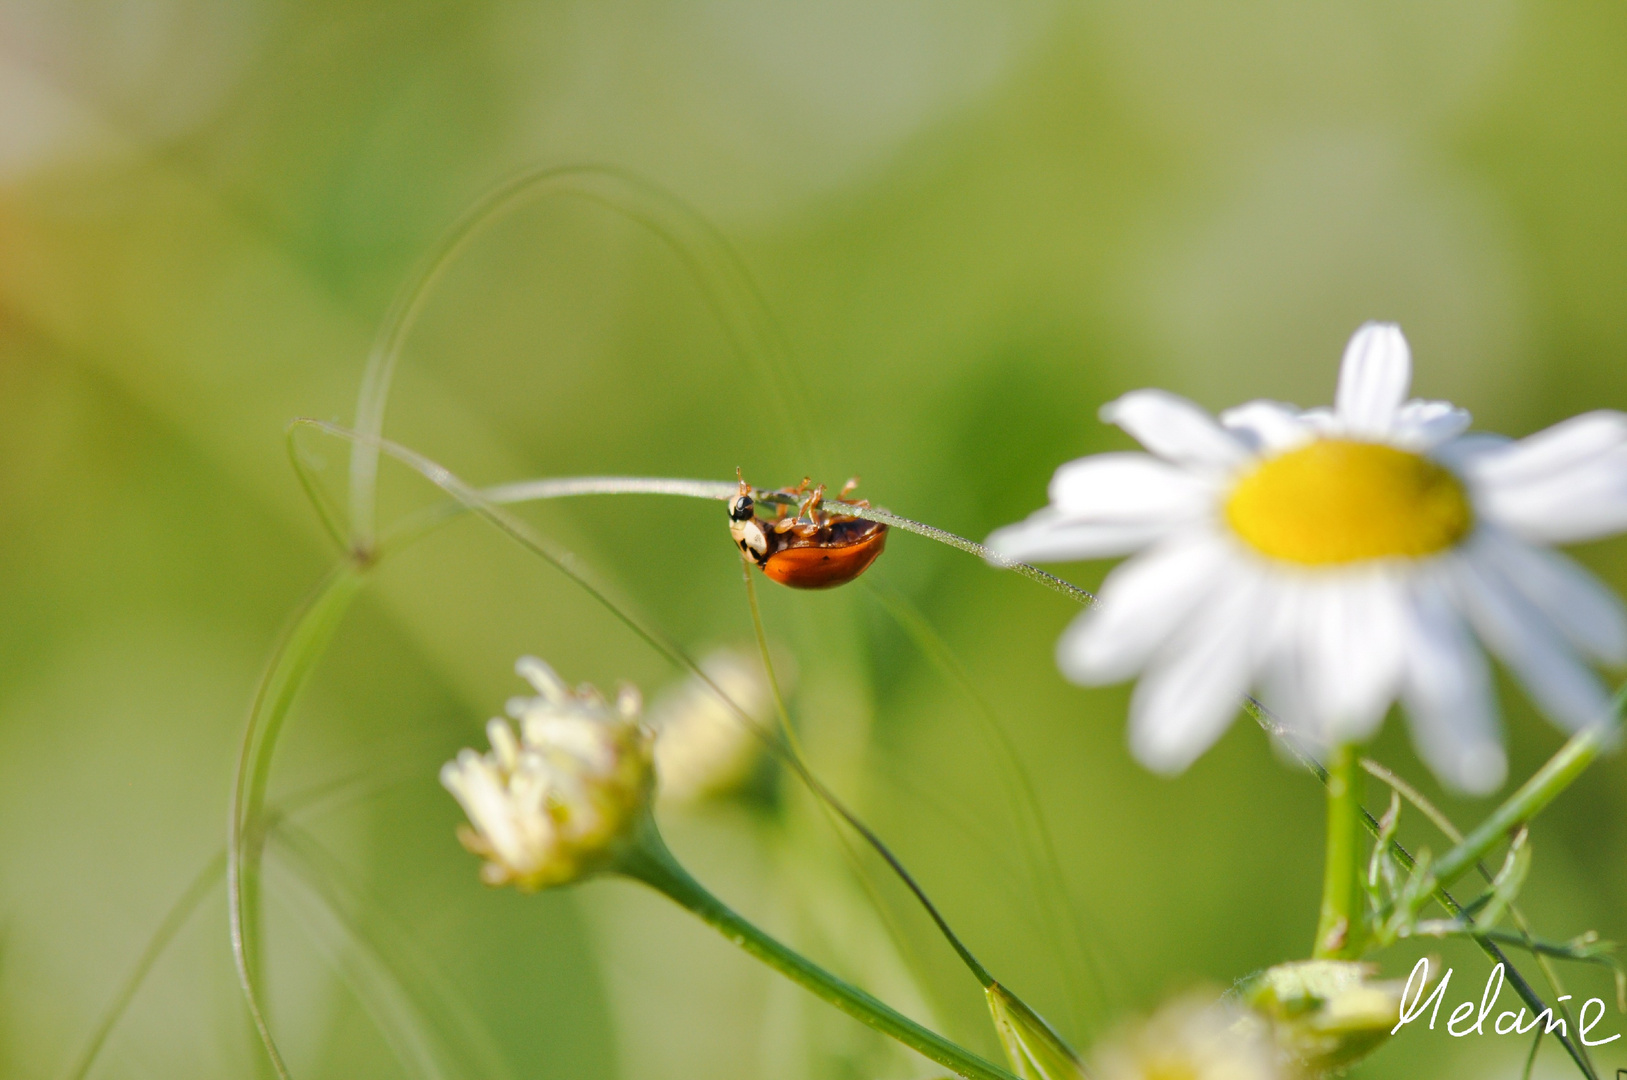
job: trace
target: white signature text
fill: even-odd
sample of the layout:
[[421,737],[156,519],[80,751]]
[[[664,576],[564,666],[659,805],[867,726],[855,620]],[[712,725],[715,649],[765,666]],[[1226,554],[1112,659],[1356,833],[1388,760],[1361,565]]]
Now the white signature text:
[[[1429,1011],[1429,1029],[1433,1029],[1454,970],[1448,968],[1445,975],[1426,997],[1429,974],[1429,960],[1421,957],[1410,974],[1402,994],[1399,1021],[1392,1030],[1392,1034]],[[1478,1005],[1472,1000],[1463,1001],[1450,1013],[1445,1029],[1454,1037],[1485,1034],[1486,1021],[1496,1006],[1504,985],[1505,967],[1500,962],[1490,972]],[[1550,1006],[1526,1021],[1526,1010],[1523,1006],[1518,1013],[1504,1010],[1491,1022],[1494,1034],[1528,1034],[1541,1023],[1543,1032],[1568,1037],[1566,1018],[1556,1015]],[[1607,1007],[1601,998],[1590,998],[1582,1005],[1577,1021],[1577,1033],[1584,1047],[1604,1046],[1622,1037],[1619,1033],[1598,1040],[1589,1037],[1604,1015]],[[1561,995],[1556,1002],[1570,1001],[1571,995]]]

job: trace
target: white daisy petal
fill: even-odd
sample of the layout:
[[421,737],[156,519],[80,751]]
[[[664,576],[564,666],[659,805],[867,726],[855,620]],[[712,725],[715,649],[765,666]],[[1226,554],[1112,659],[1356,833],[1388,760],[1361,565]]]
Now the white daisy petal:
[[1317,435],[1317,429],[1306,421],[1297,407],[1284,403],[1266,400],[1257,400],[1222,412],[1219,418],[1222,426],[1243,440],[1254,451],[1268,453],[1279,453],[1302,444]]
[[1455,439],[1466,432],[1472,421],[1470,413],[1447,402],[1415,399],[1404,404],[1397,413],[1393,426],[1392,437],[1397,444],[1415,450],[1426,451],[1442,443]]
[[1300,642],[1306,667],[1304,682],[1313,719],[1326,743],[1365,741],[1376,730],[1396,693],[1403,666],[1400,641],[1404,621],[1401,590],[1383,567],[1343,574],[1299,587],[1304,597]]
[[1484,528],[1475,543],[1478,555],[1494,566],[1502,579],[1550,621],[1572,645],[1597,661],[1617,665],[1627,663],[1627,609],[1607,587],[1583,567],[1563,555],[1526,544],[1491,527]]
[[1300,413],[1300,420],[1318,435],[1333,436],[1344,434],[1343,424],[1337,413],[1330,407],[1317,407]]
[[986,546],[1003,559],[1027,562],[1069,561],[1120,556],[1143,549],[1168,535],[1174,525],[1170,522],[1082,522],[1073,516],[1046,509],[1037,512],[1024,521],[998,530],[986,539]]
[[1600,461],[1550,481],[1478,489],[1474,505],[1481,516],[1536,544],[1576,543],[1605,537],[1627,530],[1627,451],[1610,460]]
[[1495,565],[1471,549],[1462,556],[1445,560],[1459,603],[1482,640],[1516,674],[1540,709],[1569,730],[1578,730],[1603,721],[1610,715],[1609,698],[1603,686],[1534,606],[1500,578]]
[[1352,434],[1380,438],[1389,433],[1410,386],[1411,374],[1410,350],[1398,326],[1386,323],[1369,322],[1360,328],[1347,345],[1340,370],[1335,409],[1344,429]]
[[1131,701],[1130,738],[1132,753],[1143,765],[1157,772],[1172,773],[1184,770],[1219,738],[1239,710],[1239,699],[1251,684],[1257,664],[1251,626],[1263,612],[1261,584],[1250,576],[1225,583],[1194,616],[1186,630],[1167,645],[1137,685]]
[[1100,605],[1076,618],[1057,645],[1058,664],[1065,676],[1082,685],[1098,685],[1118,681],[1133,675],[1174,632],[1196,606],[1208,596],[1228,567],[1228,550],[1219,538],[1203,533],[1176,539],[1147,551],[1114,570],[1102,584]]
[[1552,480],[1627,447],[1627,414],[1609,410],[1599,410],[1571,418],[1506,446],[1501,453],[1488,456],[1477,463],[1476,477],[1484,482],[1499,485]]
[[1448,439],[1429,449],[1429,456],[1440,463],[1462,475],[1469,475],[1479,459],[1511,444],[1513,440],[1505,436],[1482,432],[1472,432]]
[[1405,669],[1401,692],[1408,713],[1415,746],[1426,763],[1449,786],[1474,794],[1486,794],[1501,785],[1506,774],[1506,757],[1502,749],[1489,668],[1463,621],[1438,584],[1426,580],[1416,589],[1404,638]]
[[1627,415],[1603,410],[1574,418],[1527,438],[1471,459],[1466,470],[1476,486],[1476,509],[1528,540],[1544,543],[1568,543],[1598,538],[1627,529]]
[[1034,514],[1025,521],[996,531],[985,543],[1002,558],[1026,561],[1065,561],[1123,555],[1153,543],[1179,525],[1193,521],[1210,510],[1217,494],[1212,483],[1147,454],[1111,453],[1082,458],[1058,468],[1050,486],[1051,506]]
[[1189,517],[1207,508],[1215,500],[1215,485],[1189,471],[1176,467],[1146,453],[1105,453],[1079,459],[1059,467],[1048,488],[1052,506],[1064,514],[1092,521],[1134,522]]
[[1122,428],[1155,455],[1179,464],[1217,469],[1233,467],[1246,458],[1246,449],[1241,441],[1222,427],[1205,411],[1187,399],[1160,390],[1140,390],[1126,394],[1101,408],[1101,418]]

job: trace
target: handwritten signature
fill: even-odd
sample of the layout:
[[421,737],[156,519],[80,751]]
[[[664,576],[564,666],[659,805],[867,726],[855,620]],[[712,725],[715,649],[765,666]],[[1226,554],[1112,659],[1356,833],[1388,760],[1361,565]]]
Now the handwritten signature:
[[[1404,1026],[1429,1013],[1428,1027],[1433,1030],[1453,973],[1450,968],[1426,997],[1429,978],[1429,960],[1422,957],[1410,974],[1402,994],[1399,1019],[1391,1033],[1395,1034]],[[1485,1034],[1486,1020],[1493,1012],[1504,985],[1505,966],[1499,962],[1489,975],[1478,1008],[1472,1000],[1462,1002],[1451,1013],[1446,1025],[1448,1033],[1454,1037]],[[1562,1038],[1569,1035],[1566,1019],[1549,1007],[1527,1021],[1524,1007],[1517,1012],[1507,1011],[1498,1014],[1492,1026],[1495,1035],[1526,1034],[1541,1025],[1543,1033],[1550,1034],[1557,1030]],[[1583,1046],[1591,1047],[1606,1045],[1621,1038],[1620,1033],[1596,1040],[1589,1037],[1607,1011],[1603,999],[1589,998],[1580,1010],[1577,1020],[1578,1035]],[[1571,995],[1560,995],[1557,1004],[1570,1000]],[[1625,1070],[1618,1070],[1617,1080],[1621,1080]]]

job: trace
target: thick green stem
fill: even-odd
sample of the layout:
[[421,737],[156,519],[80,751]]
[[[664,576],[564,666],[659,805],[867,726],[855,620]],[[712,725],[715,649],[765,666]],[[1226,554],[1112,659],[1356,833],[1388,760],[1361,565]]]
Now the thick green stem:
[[1341,746],[1328,761],[1326,860],[1322,901],[1313,957],[1320,959],[1349,959],[1358,954],[1361,935],[1359,882],[1361,791],[1361,774],[1353,747]]
[[831,974],[754,926],[713,896],[678,864],[652,827],[644,830],[637,844],[624,851],[617,860],[617,869],[661,892],[759,960],[851,1016],[970,1080],[1016,1080],[1010,1073],[903,1016],[868,993]]

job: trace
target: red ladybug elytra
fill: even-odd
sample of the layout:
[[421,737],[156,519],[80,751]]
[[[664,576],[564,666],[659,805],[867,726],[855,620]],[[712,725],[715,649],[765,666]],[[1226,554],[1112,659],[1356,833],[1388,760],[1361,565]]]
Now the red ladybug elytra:
[[[757,517],[753,489],[743,479],[729,509],[730,532],[738,547],[771,579],[796,589],[828,589],[851,581],[871,565],[884,549],[888,525],[841,512],[842,505],[868,509],[868,500],[850,501],[846,498],[857,485],[856,478],[845,484],[835,500],[836,510],[825,507],[823,484],[810,491],[808,478],[798,487],[768,493],[777,514],[772,520]],[[787,513],[792,506],[797,507],[794,515]]]

